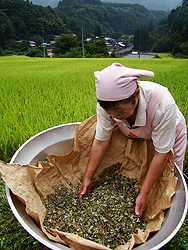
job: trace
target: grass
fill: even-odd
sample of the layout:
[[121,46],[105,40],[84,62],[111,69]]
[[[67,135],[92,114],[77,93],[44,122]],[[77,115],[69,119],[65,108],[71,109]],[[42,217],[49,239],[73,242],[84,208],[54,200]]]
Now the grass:
[[[93,71],[100,70],[114,62],[117,61],[128,67],[148,69],[155,72],[154,81],[162,84],[168,87],[182,112],[188,121],[188,102],[187,98],[188,90],[187,80],[188,76],[187,70],[188,66],[188,60],[184,59],[174,59],[166,54],[161,54],[162,59],[79,59],[32,58],[22,57],[0,57],[0,89],[1,93],[0,98],[0,127],[1,131],[0,138],[0,159],[8,163],[15,151],[29,138],[39,132],[50,127],[62,124],[80,121],[84,120],[96,113],[96,101],[94,76]],[[0,180],[0,218],[1,222],[0,227],[0,249],[43,249],[42,245],[28,234],[17,221],[11,211],[7,202],[5,192],[3,180]],[[177,234],[163,249],[188,249],[187,245],[188,229],[188,220],[186,219],[182,227]],[[186,152],[186,157],[184,171],[185,178],[188,172],[188,152]]]

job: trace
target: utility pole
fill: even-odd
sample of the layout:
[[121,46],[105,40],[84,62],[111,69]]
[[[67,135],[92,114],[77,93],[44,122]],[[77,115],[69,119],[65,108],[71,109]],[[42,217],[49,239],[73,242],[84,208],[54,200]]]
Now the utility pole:
[[139,57],[140,59],[140,55],[141,43],[141,32],[140,30],[139,43]]
[[84,45],[83,32],[83,26],[82,29],[82,47],[83,57],[84,59]]
[[44,59],[45,57],[45,48],[44,41],[44,37],[43,40],[43,47]]

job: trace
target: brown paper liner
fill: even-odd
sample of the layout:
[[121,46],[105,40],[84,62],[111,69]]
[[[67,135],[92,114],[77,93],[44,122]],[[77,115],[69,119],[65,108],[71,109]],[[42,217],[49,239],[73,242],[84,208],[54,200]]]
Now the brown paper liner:
[[[76,235],[51,229],[53,236],[47,232],[43,226],[46,210],[41,200],[41,195],[44,199],[48,194],[54,193],[54,185],[61,183],[68,187],[77,185],[80,181],[85,171],[89,157],[91,146],[95,135],[96,121],[96,114],[80,124],[77,129],[73,148],[71,152],[64,156],[59,156],[51,155],[47,157],[47,162],[39,162],[37,167],[27,165],[11,164],[0,162],[0,170],[4,181],[14,194],[25,204],[27,213],[35,220],[42,230],[50,239],[66,245],[75,250],[80,250],[109,249],[109,248],[88,240],[82,238]],[[118,162],[122,163],[120,174],[127,176],[125,177],[133,178],[138,180],[136,187],[139,188],[142,184],[154,154],[154,149],[152,141],[140,140],[132,140],[123,135],[117,127],[113,132],[111,144],[95,175],[96,178],[104,169]],[[153,186],[148,196],[147,205],[145,212],[148,223],[145,232],[140,231],[135,235],[123,246],[119,246],[114,250],[119,250],[132,249],[134,245],[144,243],[147,239],[150,232],[154,232],[159,230],[164,218],[164,211],[171,206],[171,197],[174,195],[177,182],[177,178],[174,175],[174,159],[173,154],[171,151],[169,159],[162,173]]]

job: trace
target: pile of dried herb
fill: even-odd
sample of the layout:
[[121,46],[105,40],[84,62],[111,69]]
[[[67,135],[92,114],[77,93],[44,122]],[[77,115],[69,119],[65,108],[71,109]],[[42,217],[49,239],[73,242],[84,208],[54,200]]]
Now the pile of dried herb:
[[108,168],[105,169],[99,177],[98,181],[94,182],[92,192],[84,195],[83,199],[79,200],[79,188],[75,190],[75,192],[63,186],[55,188],[55,193],[48,196],[45,202],[45,206],[47,209],[44,225],[45,229],[52,228],[60,231],[72,233],[76,234],[82,237],[96,242],[112,249],[120,245],[126,244],[131,237],[132,234],[138,233],[138,228],[144,231],[146,222],[136,216],[134,211],[135,207],[135,200],[138,194],[135,191],[134,187],[136,180],[127,178],[115,172],[120,170],[121,164],[118,163]]

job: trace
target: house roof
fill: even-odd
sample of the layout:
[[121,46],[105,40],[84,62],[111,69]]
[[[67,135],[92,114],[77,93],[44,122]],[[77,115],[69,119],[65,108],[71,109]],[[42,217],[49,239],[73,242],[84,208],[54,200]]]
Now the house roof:
[[[157,54],[153,54],[141,53],[140,56],[140,58],[148,59],[153,58],[160,58]],[[139,58],[139,53],[136,54],[134,53],[130,54],[126,55],[128,56],[124,56],[127,58]]]

